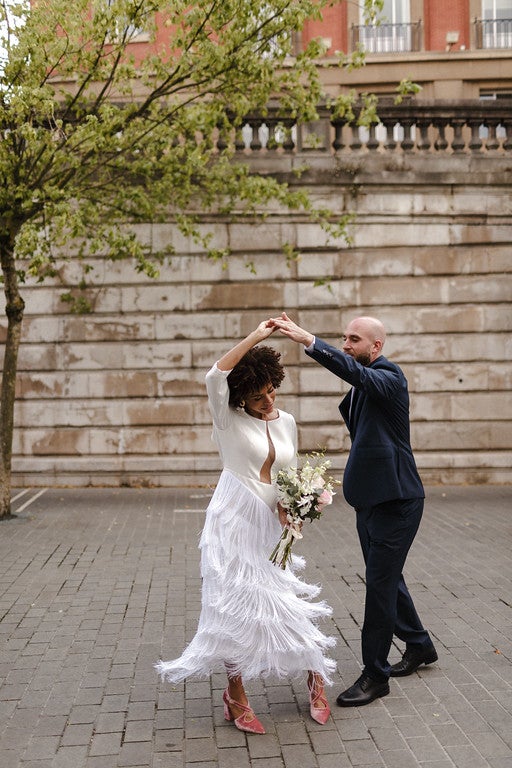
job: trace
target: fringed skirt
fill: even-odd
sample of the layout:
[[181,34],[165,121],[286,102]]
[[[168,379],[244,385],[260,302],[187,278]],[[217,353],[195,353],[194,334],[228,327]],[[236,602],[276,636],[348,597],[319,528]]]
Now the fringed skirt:
[[319,586],[306,584],[293,573],[305,564],[303,558],[292,555],[292,565],[283,570],[268,560],[282,532],[278,519],[269,506],[230,472],[224,469],[207,510],[205,525],[200,539],[202,586],[202,605],[197,632],[179,659],[157,662],[156,668],[162,679],[175,683],[190,677],[205,677],[216,671],[228,671],[230,676],[241,675],[247,680],[262,676],[295,677],[308,669],[321,674],[328,685],[332,683],[331,676],[336,666],[334,660],[325,656],[325,650],[335,645],[335,639],[323,634],[316,623],[319,619],[330,615],[333,610],[324,602],[310,602],[321,591]]

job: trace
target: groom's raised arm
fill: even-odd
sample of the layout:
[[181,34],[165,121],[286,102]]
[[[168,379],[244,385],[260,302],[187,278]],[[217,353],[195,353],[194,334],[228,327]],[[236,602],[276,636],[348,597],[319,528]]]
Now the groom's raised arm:
[[273,318],[269,321],[284,335],[296,342],[304,345],[307,354],[335,375],[353,385],[357,385],[360,381],[362,366],[351,357],[340,350],[323,341],[310,332],[300,327],[283,312],[280,317]]

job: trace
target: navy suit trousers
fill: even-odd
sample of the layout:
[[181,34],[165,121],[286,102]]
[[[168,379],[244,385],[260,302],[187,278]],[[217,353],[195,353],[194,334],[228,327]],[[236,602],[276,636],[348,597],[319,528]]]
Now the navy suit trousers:
[[366,566],[366,593],[364,622],[362,632],[362,656],[365,672],[375,680],[382,681],[390,676],[388,656],[394,634],[408,646],[427,647],[432,640],[422,625],[404,580],[402,572],[408,552],[418,529],[423,512],[424,500],[420,499],[395,500],[367,508],[356,508],[357,527]]

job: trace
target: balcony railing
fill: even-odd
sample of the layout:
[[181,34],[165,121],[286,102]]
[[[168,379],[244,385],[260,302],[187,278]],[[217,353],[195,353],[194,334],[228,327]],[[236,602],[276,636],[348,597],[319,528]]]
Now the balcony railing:
[[475,19],[475,37],[477,49],[512,48],[512,19],[488,19],[490,20]]
[[352,25],[351,34],[352,51],[361,46],[367,53],[395,53],[421,50],[421,21],[410,23],[399,23],[395,24],[385,23],[374,25]]
[[[256,157],[271,157],[319,153],[330,154],[395,153],[442,154],[504,155],[512,152],[512,99],[492,102],[477,101],[453,103],[417,103],[413,100],[399,105],[382,102],[377,109],[381,123],[363,129],[342,119],[333,119],[328,109],[320,109],[320,119],[313,124],[299,125],[291,118],[283,118],[270,109],[265,117],[253,115],[247,117],[244,127],[237,133],[236,152]],[[217,146],[220,150],[227,145],[221,141]]]

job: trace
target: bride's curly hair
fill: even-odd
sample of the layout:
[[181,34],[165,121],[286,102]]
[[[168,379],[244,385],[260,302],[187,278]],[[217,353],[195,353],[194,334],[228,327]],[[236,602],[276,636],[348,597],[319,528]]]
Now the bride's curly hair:
[[242,407],[246,398],[258,392],[270,382],[275,389],[279,387],[285,375],[284,369],[280,362],[280,353],[270,347],[264,346],[256,346],[247,352],[229,374],[227,378],[229,389],[229,404],[234,407]]

